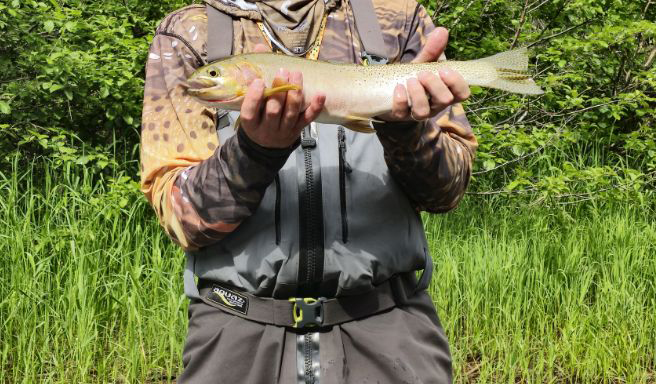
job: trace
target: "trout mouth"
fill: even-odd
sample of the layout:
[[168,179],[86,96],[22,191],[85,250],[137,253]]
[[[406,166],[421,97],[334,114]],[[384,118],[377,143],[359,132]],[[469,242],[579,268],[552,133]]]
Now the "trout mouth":
[[225,103],[234,101],[243,96],[238,93],[235,95],[225,95],[224,82],[222,78],[214,78],[203,76],[199,76],[189,80],[187,86],[187,93],[203,101],[211,103]]

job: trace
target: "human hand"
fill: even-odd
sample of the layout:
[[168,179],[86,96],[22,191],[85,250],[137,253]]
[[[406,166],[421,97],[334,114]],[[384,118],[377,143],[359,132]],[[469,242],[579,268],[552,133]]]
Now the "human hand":
[[323,108],[325,101],[325,95],[321,94],[315,95],[306,108],[304,108],[304,95],[302,89],[303,81],[302,72],[290,72],[282,68],[276,76],[272,86],[283,83],[291,83],[299,86],[300,90],[276,93],[265,100],[264,96],[265,84],[261,79],[254,80],[249,86],[240,111],[241,128],[251,140],[262,147],[271,148],[287,148],[293,145],[299,137],[303,128],[317,118]]
[[[413,120],[420,121],[433,117],[452,104],[466,100],[470,95],[469,86],[460,74],[450,69],[441,69],[438,76],[431,72],[420,72],[416,78],[414,77],[407,80],[406,85],[398,84],[394,90],[392,112],[379,116],[382,121],[409,121]],[[444,28],[438,28],[429,34],[426,43],[419,54],[412,62],[417,63],[436,61],[442,56],[448,41],[448,31]]]

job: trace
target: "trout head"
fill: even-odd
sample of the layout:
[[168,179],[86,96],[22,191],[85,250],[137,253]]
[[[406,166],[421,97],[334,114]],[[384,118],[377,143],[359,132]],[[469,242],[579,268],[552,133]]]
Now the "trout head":
[[222,60],[204,66],[196,70],[187,80],[187,93],[199,100],[204,104],[221,109],[239,110],[248,87],[252,81],[258,78],[262,78],[262,72],[259,68],[252,64],[247,62],[232,62],[229,60]]

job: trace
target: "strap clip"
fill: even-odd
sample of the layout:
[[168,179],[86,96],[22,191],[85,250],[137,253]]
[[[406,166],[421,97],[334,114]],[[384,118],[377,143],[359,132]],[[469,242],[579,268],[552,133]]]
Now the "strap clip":
[[323,315],[324,313],[323,304],[327,299],[323,297],[318,298],[291,298],[288,300],[294,304],[292,310],[294,323],[293,327],[300,329],[310,327],[321,327],[323,324]]
[[365,66],[372,65],[384,65],[388,63],[389,62],[388,58],[379,56],[372,54],[370,54],[365,51],[363,51],[361,55],[361,58]]

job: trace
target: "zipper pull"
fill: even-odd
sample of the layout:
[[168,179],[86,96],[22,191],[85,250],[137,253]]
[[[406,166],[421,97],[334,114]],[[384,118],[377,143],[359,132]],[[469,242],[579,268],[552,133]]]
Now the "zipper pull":
[[342,160],[345,173],[350,174],[352,173],[352,168],[346,159],[346,137],[344,128],[340,126],[338,129],[338,142],[340,161]]
[[318,134],[316,126],[316,123],[312,122],[310,125],[305,127],[302,134],[301,143],[302,148],[312,148],[316,147],[318,139]]

